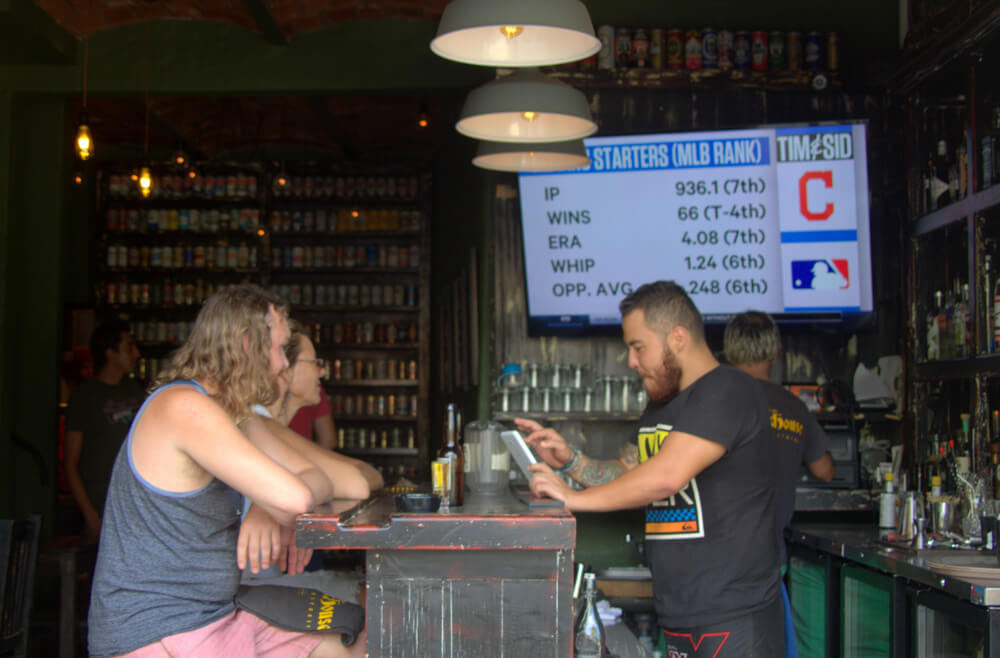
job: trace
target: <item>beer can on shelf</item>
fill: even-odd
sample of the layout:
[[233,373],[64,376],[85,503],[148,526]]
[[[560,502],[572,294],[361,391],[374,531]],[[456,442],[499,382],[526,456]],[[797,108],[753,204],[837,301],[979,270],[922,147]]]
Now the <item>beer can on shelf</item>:
[[729,70],[733,68],[734,34],[728,30],[720,30],[718,34],[718,65],[721,70]]
[[631,61],[633,66],[637,68],[647,68],[649,64],[649,39],[644,29],[640,28],[633,33],[631,40]]
[[804,52],[805,69],[813,71],[820,70],[822,63],[821,55],[822,51],[821,36],[819,32],[808,32]]
[[650,67],[655,70],[663,70],[665,61],[665,35],[663,30],[659,28],[654,28],[650,34],[649,51]]
[[839,37],[837,32],[831,32],[827,34],[826,47],[826,66],[828,71],[837,71],[839,67]]
[[616,28],[615,41],[615,66],[618,68],[628,68],[631,64],[631,34],[628,28],[622,27]]
[[684,62],[684,42],[682,32],[678,29],[669,29],[666,35],[666,60],[667,68],[674,70],[679,70],[683,68]]
[[768,36],[767,32],[761,31],[754,31],[751,36],[751,69],[755,71],[767,71],[769,62],[768,59],[769,51]]
[[686,32],[684,48],[684,62],[686,70],[697,70],[702,68],[702,35],[700,31],[694,30],[690,30]]
[[801,33],[793,31],[786,34],[786,45],[785,49],[786,53],[787,67],[790,70],[800,70],[802,67],[802,50]]
[[718,68],[718,38],[715,29],[710,27],[705,27],[702,32],[702,68],[711,70]]
[[740,70],[746,70],[750,67],[751,55],[751,45],[750,36],[747,31],[737,31],[734,36],[733,55],[733,64],[735,69]]
[[771,70],[784,70],[787,66],[785,47],[785,36],[783,32],[777,31],[771,31],[769,37],[769,43],[768,47],[769,61],[768,68]]

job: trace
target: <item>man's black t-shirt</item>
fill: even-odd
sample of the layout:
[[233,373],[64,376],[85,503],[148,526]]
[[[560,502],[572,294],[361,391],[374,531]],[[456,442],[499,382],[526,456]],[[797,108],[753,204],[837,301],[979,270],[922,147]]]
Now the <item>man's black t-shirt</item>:
[[773,437],[763,393],[751,376],[728,366],[719,366],[695,381],[664,405],[650,405],[640,418],[637,441],[640,464],[653,457],[672,432],[682,432],[723,445],[727,453],[695,477],[685,488],[670,498],[652,503],[646,510],[646,550],[652,573],[655,600],[660,626],[670,629],[680,629],[729,620],[763,608],[778,596],[779,568],[775,525]]
[[[769,411],[769,422],[776,440],[775,450],[776,466],[776,517],[779,536],[783,537],[783,529],[789,525],[794,512],[795,488],[800,479],[801,465],[820,459],[826,453],[828,440],[826,434],[803,402],[781,386],[772,382],[758,380],[764,392]],[[783,539],[780,544],[784,560],[784,543]]]

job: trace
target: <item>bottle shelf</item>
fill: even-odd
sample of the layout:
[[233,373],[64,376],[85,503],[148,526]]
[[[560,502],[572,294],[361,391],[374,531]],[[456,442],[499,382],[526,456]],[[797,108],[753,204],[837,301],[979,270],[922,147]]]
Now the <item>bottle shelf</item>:
[[367,231],[363,230],[347,231],[277,231],[270,229],[265,229],[273,242],[278,243],[292,242],[299,239],[340,241],[351,242],[365,240],[387,241],[394,240],[403,240],[407,242],[417,242],[421,236],[420,231],[386,230],[373,230]]
[[516,418],[523,418],[543,422],[566,422],[571,421],[594,422],[600,421],[607,422],[637,422],[640,416],[635,413],[613,412],[550,412],[546,413],[540,412],[497,412],[493,414],[496,421],[511,422]]
[[379,379],[373,379],[369,380],[359,379],[342,379],[340,380],[323,380],[323,384],[330,388],[351,388],[400,387],[415,388],[419,386],[419,380],[397,379],[399,380]]
[[419,345],[414,343],[377,344],[370,343],[327,343],[316,345],[321,352],[340,352],[368,350],[381,351],[410,351],[418,349]]
[[1000,375],[1000,353],[945,360],[924,362],[915,364],[914,371],[914,379],[918,381],[931,381],[943,379],[962,379],[977,375]]
[[913,234],[919,236],[937,230],[954,223],[965,220],[966,218],[994,207],[1000,205],[1000,184],[996,184],[986,189],[972,194],[963,199],[921,217],[916,220],[913,227]]
[[322,306],[293,304],[296,312],[344,312],[348,313],[352,312],[365,313],[391,313],[395,314],[404,313],[418,313],[421,309],[416,306],[375,306],[369,305],[365,306],[333,305]]
[[419,456],[419,450],[416,448],[346,448],[338,449],[342,454],[354,456],[407,456],[414,457]]
[[294,275],[306,275],[329,274],[343,275],[360,274],[384,274],[389,275],[398,274],[415,275],[419,274],[420,268],[416,267],[326,267],[320,268],[314,267],[304,268],[271,268],[271,274],[275,276]]
[[377,416],[355,415],[336,414],[336,422],[342,421],[356,423],[377,423],[381,424],[392,423],[412,423],[417,421],[417,417],[412,415],[402,416]]
[[740,87],[787,89],[812,89],[817,91],[832,87],[842,87],[842,82],[839,72],[804,70],[767,71],[704,69],[699,70],[645,69],[619,69],[592,71],[567,70],[556,68],[545,71],[549,76],[579,87],[626,88],[630,87],[645,88]]

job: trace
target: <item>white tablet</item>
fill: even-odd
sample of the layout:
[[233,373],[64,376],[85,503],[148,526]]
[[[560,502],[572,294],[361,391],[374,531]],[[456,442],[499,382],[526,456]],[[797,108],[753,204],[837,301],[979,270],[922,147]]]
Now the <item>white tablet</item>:
[[511,454],[526,478],[530,480],[532,473],[528,470],[528,466],[538,463],[538,459],[528,445],[519,431],[515,430],[508,430],[501,432],[501,437],[508,448]]

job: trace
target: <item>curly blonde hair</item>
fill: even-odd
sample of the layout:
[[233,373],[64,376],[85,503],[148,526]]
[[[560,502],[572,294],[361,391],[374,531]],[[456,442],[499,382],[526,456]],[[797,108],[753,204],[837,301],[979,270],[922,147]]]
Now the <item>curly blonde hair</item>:
[[[205,301],[185,343],[172,354],[167,365],[157,376],[152,389],[178,379],[210,380],[217,390],[214,398],[237,423],[245,418],[253,404],[269,405],[278,395],[276,380],[270,373],[270,328],[267,321],[270,308],[287,317],[288,305],[283,299],[256,285],[240,284],[221,289]],[[248,355],[243,348],[244,335],[248,340]]]

